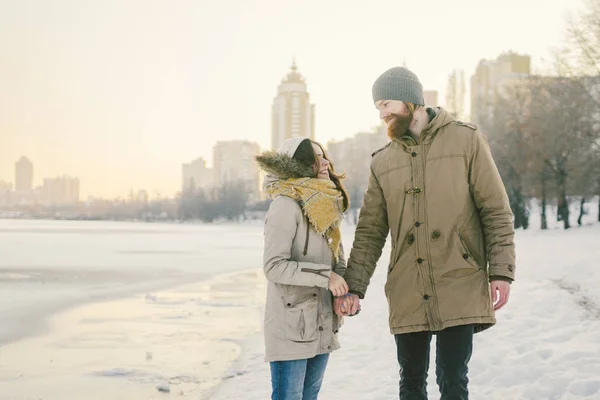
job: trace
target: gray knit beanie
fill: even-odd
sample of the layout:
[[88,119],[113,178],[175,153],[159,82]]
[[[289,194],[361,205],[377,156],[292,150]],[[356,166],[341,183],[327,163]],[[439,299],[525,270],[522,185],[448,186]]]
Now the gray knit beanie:
[[393,67],[378,77],[373,86],[372,91],[373,99],[374,103],[381,100],[397,100],[405,102],[410,102],[416,105],[424,106],[423,89],[418,77],[411,71],[404,67]]

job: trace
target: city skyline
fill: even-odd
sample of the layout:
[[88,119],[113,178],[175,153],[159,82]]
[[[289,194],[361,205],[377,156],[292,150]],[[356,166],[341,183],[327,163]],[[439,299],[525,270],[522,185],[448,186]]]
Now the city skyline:
[[[276,0],[241,4],[233,10],[226,3],[213,5],[184,0],[175,7],[165,2],[132,0],[126,4],[83,2],[51,2],[32,7],[20,2],[3,2],[0,6],[0,49],[10,62],[0,65],[0,104],[4,111],[0,121],[0,180],[13,181],[14,162],[24,155],[35,161],[37,178],[67,174],[81,178],[81,195],[108,197],[125,196],[134,188],[169,196],[181,189],[181,163],[201,157],[212,166],[212,147],[216,141],[247,140],[258,143],[263,150],[269,148],[271,137],[271,106],[278,84],[293,58],[310,84],[310,101],[317,106],[315,128],[317,142],[345,139],[357,132],[369,130],[380,122],[371,101],[371,83],[384,69],[404,63],[420,77],[425,88],[438,91],[438,98],[443,100],[449,72],[464,69],[468,82],[480,59],[491,59],[508,50],[531,55],[535,68],[544,68],[541,57],[547,57],[552,46],[560,44],[564,36],[565,13],[579,5],[565,0],[549,4],[534,1],[526,3],[510,0],[497,6],[466,0],[433,3],[426,15],[416,8],[406,9],[399,2],[383,1],[376,7],[366,7],[358,2],[304,2],[300,8]],[[410,41],[393,50],[402,30],[419,32],[418,40]],[[437,52],[424,45],[439,42],[440,32],[445,39]],[[407,16],[401,29],[397,23],[397,15]],[[422,29],[423,18],[437,29]],[[538,18],[541,5],[547,13],[543,19]],[[534,20],[537,35],[529,34]]]
[[70,176],[63,174],[56,176],[42,176],[40,179],[41,183],[36,185],[35,176],[35,163],[26,156],[21,156],[14,164],[14,181],[0,179],[0,205],[8,206],[12,206],[20,204],[35,205],[52,205],[69,206],[77,204],[80,200],[80,185],[79,178]]
[[[232,157],[235,152],[230,149],[245,148],[239,154],[246,159],[252,158],[246,147],[253,149],[255,153],[265,150],[273,150],[286,138],[300,136],[314,138],[314,118],[315,104],[310,104],[305,79],[299,72],[294,57],[288,73],[278,86],[278,94],[273,101],[272,112],[273,122],[271,136],[271,146],[262,149],[258,143],[240,139],[214,142],[212,148],[212,164],[208,164],[206,160],[201,156],[187,163],[182,163],[181,190],[188,188],[210,189],[229,182],[236,166],[240,165],[236,158],[229,162],[222,157]],[[489,75],[499,82],[506,77],[510,78],[515,77],[512,62],[524,63],[521,72],[531,73],[531,56],[510,51],[499,54],[496,58],[479,60],[475,71],[470,77],[470,96],[469,100],[473,100],[476,92],[481,90],[477,79],[482,79],[482,68],[496,68],[495,73],[484,75],[487,80]],[[48,193],[48,182],[70,177],[65,175],[54,178],[42,178],[42,185],[36,186],[33,171],[33,164],[26,156],[22,156],[15,164],[15,189],[18,193],[19,176],[24,174],[18,170],[24,170],[27,177],[21,179],[29,182],[30,191],[34,187],[44,193]],[[275,126],[282,114],[289,112],[299,114],[303,113],[298,108],[298,102],[291,103],[297,95],[306,97],[306,111],[310,120],[307,126],[300,129],[298,122],[291,119],[279,127]],[[378,125],[373,125],[368,133],[359,130],[344,137],[331,139],[323,144],[327,149],[332,144],[338,147],[342,142],[350,143],[361,135],[381,134],[383,141],[387,140],[380,120]],[[439,90],[423,88],[427,106],[439,107]],[[467,101],[466,93],[452,93],[446,89],[446,103],[458,101],[462,103]],[[251,182],[250,186],[254,199],[260,196],[255,191],[261,179],[242,177],[243,182]],[[464,74],[464,71],[453,70],[450,76],[450,80],[458,74]],[[493,101],[493,98],[486,99],[477,98],[478,104],[483,105],[482,100]],[[218,170],[226,167],[228,173],[224,175]],[[496,84],[493,80],[488,87],[493,90]],[[136,187],[135,190],[147,192],[145,188]],[[470,120],[476,121],[477,115],[471,115]],[[0,182],[11,184],[12,182],[0,179]],[[79,195],[79,181],[77,177],[77,192]],[[441,104],[447,108],[454,108],[448,104]],[[156,192],[156,196],[163,197],[162,193]],[[252,169],[258,172],[258,167],[254,165]],[[130,195],[134,190],[133,185],[129,190]],[[448,95],[455,98],[448,101]],[[471,114],[479,110],[470,110]],[[123,198],[124,194],[115,197]],[[219,164],[225,165],[219,168]]]

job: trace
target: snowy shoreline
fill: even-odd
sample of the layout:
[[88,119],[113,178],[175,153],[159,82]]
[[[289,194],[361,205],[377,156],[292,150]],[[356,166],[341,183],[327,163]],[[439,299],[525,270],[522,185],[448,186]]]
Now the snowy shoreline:
[[[584,227],[564,231],[560,229],[517,231],[517,279],[512,288],[511,299],[506,308],[497,313],[498,324],[490,330],[475,336],[475,349],[470,365],[471,397],[492,400],[593,400],[600,399],[600,271],[600,224],[587,223]],[[341,349],[332,354],[321,392],[321,398],[376,399],[397,398],[398,373],[393,336],[389,333],[388,324],[387,303],[383,291],[389,247],[386,246],[359,316],[345,319],[345,325],[340,331]],[[263,361],[263,339],[260,333],[243,342],[241,355],[227,374],[230,378],[223,381],[211,396],[210,400],[231,400],[243,397],[248,400],[258,400],[270,397],[269,365]],[[435,352],[432,352],[428,383],[429,398],[439,398],[435,377]],[[353,233],[347,230],[344,235],[344,243],[351,243]]]
[[49,400],[154,398],[160,390],[174,392],[180,397],[203,398],[220,383],[241,352],[240,341],[260,331],[258,309],[261,299],[262,271],[255,270],[221,274],[210,279],[114,300],[89,303],[74,307],[49,318],[49,330],[43,334],[16,341],[0,348],[0,399],[29,398],[42,398]]

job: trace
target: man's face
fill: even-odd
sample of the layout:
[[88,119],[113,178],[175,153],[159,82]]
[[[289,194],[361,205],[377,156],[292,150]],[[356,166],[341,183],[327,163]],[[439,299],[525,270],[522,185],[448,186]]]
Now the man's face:
[[404,102],[396,100],[380,100],[374,104],[379,112],[380,119],[384,120],[389,127],[388,117],[396,115],[406,115],[408,112],[408,108]]
[[380,114],[380,118],[386,122],[388,129],[388,135],[391,139],[395,138],[399,138],[403,136],[408,132],[413,121],[413,115],[404,102],[395,100],[379,100],[375,105]]

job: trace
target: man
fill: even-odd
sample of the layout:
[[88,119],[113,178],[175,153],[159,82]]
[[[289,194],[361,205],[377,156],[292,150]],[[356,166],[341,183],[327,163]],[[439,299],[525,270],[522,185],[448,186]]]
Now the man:
[[345,275],[351,295],[335,302],[336,312],[341,315],[352,315],[359,309],[389,233],[391,233],[392,247],[385,292],[389,305],[389,321],[391,333],[395,335],[400,373],[399,395],[401,400],[427,399],[426,384],[432,334],[436,335],[436,374],[442,400],[468,399],[468,363],[472,354],[473,334],[495,325],[495,312],[507,303],[515,271],[514,231],[508,198],[485,138],[475,126],[458,121],[442,108],[424,108],[422,86],[415,74],[402,66],[385,71],[375,82],[372,90],[375,106],[387,124],[390,143],[373,154],[368,188],[365,194]]

